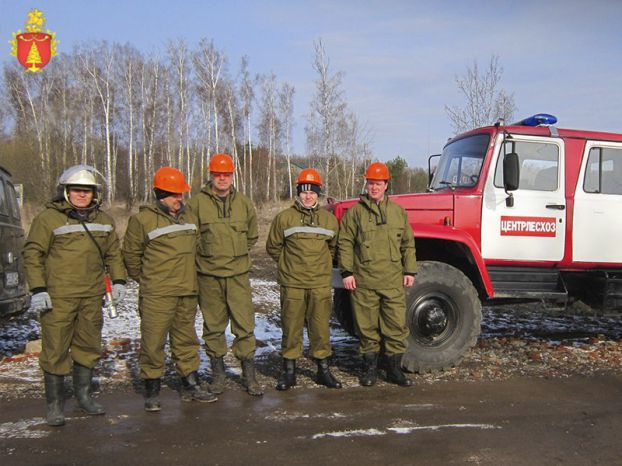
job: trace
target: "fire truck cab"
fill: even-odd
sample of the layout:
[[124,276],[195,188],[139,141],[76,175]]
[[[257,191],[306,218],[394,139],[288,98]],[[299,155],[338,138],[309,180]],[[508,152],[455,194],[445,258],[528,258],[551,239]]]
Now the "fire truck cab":
[[[617,242],[622,230],[622,134],[556,128],[553,115],[539,114],[507,126],[502,123],[476,129],[450,139],[444,147],[426,193],[400,195],[390,197],[406,210],[415,235],[419,272],[414,286],[407,290],[407,321],[410,331],[409,348],[402,365],[412,371],[423,372],[451,367],[459,362],[480,334],[482,304],[506,303],[510,300],[540,300],[564,307],[569,298],[577,298],[602,309],[622,308],[622,242]],[[334,308],[336,316],[348,330],[353,328],[348,292],[339,288],[336,280]],[[332,207],[338,219],[356,200],[335,203]]]

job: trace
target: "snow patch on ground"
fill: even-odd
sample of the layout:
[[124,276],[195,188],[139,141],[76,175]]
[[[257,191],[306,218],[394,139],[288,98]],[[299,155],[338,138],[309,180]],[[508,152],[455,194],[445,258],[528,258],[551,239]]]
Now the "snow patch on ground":
[[45,418],[37,417],[30,419],[21,419],[15,422],[9,422],[0,424],[0,439],[37,439],[46,437],[51,433],[48,431],[36,429],[41,426],[46,426]]
[[311,415],[307,413],[305,413],[294,411],[290,412],[283,410],[277,410],[271,415],[266,416],[266,420],[277,421],[289,421],[303,419],[315,419],[319,418],[326,419],[342,419],[347,417],[345,414],[337,412],[333,413],[319,413]]
[[[37,417],[30,419],[21,419],[15,422],[8,422],[0,424],[0,439],[38,439],[47,437],[54,429],[47,426],[46,420],[42,417]],[[129,418],[129,415],[121,415],[117,416],[106,416],[106,421],[112,425],[118,424],[122,420]],[[66,422],[71,422],[83,419],[88,419],[88,416],[65,417]]]
[[329,432],[314,434],[311,439],[355,437],[368,436],[379,436],[386,435],[390,433],[399,434],[408,434],[419,431],[438,431],[442,429],[478,429],[482,430],[497,429],[501,429],[500,426],[489,424],[467,424],[448,424],[440,425],[418,426],[389,427],[384,430],[380,430],[375,428],[365,429],[356,429],[350,430]]
[[433,404],[407,404],[402,406],[404,409],[417,410],[428,410],[433,408],[436,406]]
[[363,436],[381,436],[386,435],[386,432],[376,429],[372,428],[370,429],[358,429],[352,430],[338,431],[323,433],[316,434],[311,437],[311,439],[334,438],[360,437]]
[[422,426],[400,427],[391,427],[386,429],[390,431],[399,434],[408,434],[417,431],[437,431],[443,429],[461,429],[468,428],[485,430],[494,429],[500,429],[503,427],[489,424],[470,424],[448,424],[440,425]]

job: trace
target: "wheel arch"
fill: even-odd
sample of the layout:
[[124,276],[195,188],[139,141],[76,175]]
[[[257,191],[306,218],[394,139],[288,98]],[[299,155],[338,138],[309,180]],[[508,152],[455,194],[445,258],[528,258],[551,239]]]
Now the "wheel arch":
[[467,241],[463,238],[440,238],[437,236],[419,236],[415,232],[417,261],[433,261],[446,263],[456,268],[461,271],[468,277],[475,287],[481,300],[493,297],[493,288],[484,262],[478,249],[474,247],[473,240],[469,237],[470,241]]

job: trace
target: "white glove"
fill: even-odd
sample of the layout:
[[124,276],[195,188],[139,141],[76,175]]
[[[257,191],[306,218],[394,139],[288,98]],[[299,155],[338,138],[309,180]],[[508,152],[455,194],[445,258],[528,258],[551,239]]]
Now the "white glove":
[[50,296],[47,292],[43,291],[45,292],[40,292],[32,295],[31,300],[31,309],[32,309],[38,312],[46,311],[52,309],[52,304]]
[[116,305],[123,301],[125,297],[127,292],[126,290],[126,286],[123,284],[118,283],[112,285],[112,296],[113,304]]

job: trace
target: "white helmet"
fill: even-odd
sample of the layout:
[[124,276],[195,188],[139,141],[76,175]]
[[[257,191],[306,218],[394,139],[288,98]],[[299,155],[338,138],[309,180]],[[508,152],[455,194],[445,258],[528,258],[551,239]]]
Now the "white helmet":
[[93,167],[86,165],[77,165],[69,168],[64,171],[59,178],[58,184],[64,186],[76,185],[85,186],[92,186],[98,189],[102,186],[97,182],[95,174],[102,176],[100,172]]
[[98,206],[101,204],[101,184],[98,183],[95,175],[103,176],[98,170],[93,167],[86,165],[75,165],[65,170],[59,177],[58,184],[59,192],[62,191],[62,195],[67,202],[72,205],[69,196],[69,188],[72,186],[79,186],[92,187],[93,193],[93,201],[89,207],[85,210],[89,210]]

